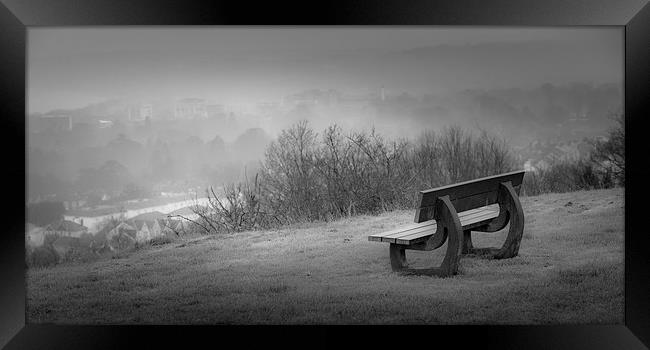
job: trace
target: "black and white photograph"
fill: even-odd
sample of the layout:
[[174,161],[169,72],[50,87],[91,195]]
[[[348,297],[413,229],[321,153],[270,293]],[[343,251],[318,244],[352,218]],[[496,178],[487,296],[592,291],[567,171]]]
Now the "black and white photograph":
[[25,152],[25,280],[26,290],[25,323],[34,324],[81,325],[385,325],[624,325],[625,292],[625,192],[624,27],[611,26],[259,26],[104,26],[38,27],[27,28]]

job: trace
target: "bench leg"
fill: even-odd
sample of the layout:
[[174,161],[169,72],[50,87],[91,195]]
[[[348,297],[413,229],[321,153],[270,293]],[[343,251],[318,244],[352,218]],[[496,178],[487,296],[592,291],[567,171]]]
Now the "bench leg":
[[463,245],[463,230],[457,213],[448,196],[438,198],[435,211],[436,215],[435,219],[437,223],[437,232],[430,239],[442,235],[447,237],[447,250],[443,261],[440,267],[420,269],[406,268],[401,270],[402,274],[423,275],[445,277],[457,274],[459,262],[461,254],[461,249]]
[[487,227],[474,229],[477,231],[494,232],[503,229],[509,223],[510,225],[508,235],[502,247],[500,248],[475,248],[471,249],[471,253],[490,258],[498,259],[511,258],[517,256],[523,234],[524,224],[524,219],[523,210],[517,194],[509,181],[500,185],[498,200],[500,208],[500,215]]
[[463,234],[462,254],[471,254],[473,250],[473,246],[471,238],[471,230],[465,230],[464,229]]
[[389,247],[391,267],[393,271],[399,271],[407,267],[406,256],[404,246],[392,243],[391,242]]

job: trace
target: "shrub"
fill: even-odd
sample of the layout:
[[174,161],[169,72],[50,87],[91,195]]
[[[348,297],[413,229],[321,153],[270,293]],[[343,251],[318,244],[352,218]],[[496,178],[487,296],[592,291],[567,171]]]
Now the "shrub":
[[594,149],[591,155],[591,160],[597,164],[602,171],[610,176],[619,184],[624,186],[625,182],[625,146],[624,123],[624,116],[621,114],[615,118],[617,126],[609,130],[609,138],[605,141],[598,141],[594,142]]
[[28,266],[33,267],[42,267],[51,266],[57,264],[59,260],[59,257],[55,250],[49,245],[45,245],[38,247],[34,248],[28,256]]
[[134,246],[135,250],[153,246],[165,245],[171,243],[175,240],[174,239],[166,235],[160,235],[162,236],[157,236],[149,240],[142,242],[136,242]]
[[499,174],[513,170],[514,166],[514,159],[505,140],[500,139],[484,130],[477,136],[464,130],[457,126],[453,126],[443,130],[439,135],[429,131],[423,132],[417,141],[413,157],[414,167],[420,181],[417,188],[431,188],[487,176]]
[[[413,181],[408,179],[409,175],[408,163],[409,143],[404,140],[387,141],[375,132],[353,132],[344,136],[338,126],[334,125],[326,129],[315,153],[313,165],[316,179],[315,186],[310,189],[312,201],[318,201],[310,204],[312,209],[307,219],[329,219],[361,213],[372,213],[404,205],[403,201],[405,197],[403,191]],[[300,206],[300,202],[294,205]]]
[[162,235],[164,236],[157,236],[150,240],[149,244],[152,246],[163,245],[168,244],[173,242],[173,239],[170,237],[166,235]]
[[568,192],[580,190],[588,190],[606,188],[611,187],[612,183],[610,179],[606,174],[599,172],[591,161],[583,159],[576,160],[555,160],[546,166],[526,173],[522,186],[522,195],[530,196],[553,192],[556,193]]
[[249,182],[247,176],[244,183],[231,184],[224,186],[224,197],[219,197],[211,186],[207,191],[208,204],[205,206],[195,206],[192,211],[200,217],[196,220],[192,220],[190,230],[195,230],[197,228],[205,233],[236,232],[271,226],[274,221],[279,223],[278,212],[271,213],[267,211],[268,205],[264,205],[260,183],[258,174],[253,182]]
[[120,233],[110,238],[106,243],[114,250],[128,250],[134,248],[136,244],[136,240],[127,233]]
[[624,117],[621,115],[615,118],[617,126],[609,130],[609,136],[607,140],[603,141],[592,140],[593,149],[589,156],[581,159],[565,160],[554,160],[544,167],[528,172],[524,178],[522,195],[535,195],[552,192],[566,192],[580,190],[588,190],[606,188],[610,188],[618,184],[624,186],[625,172]]
[[112,251],[107,255],[109,255],[111,259],[120,259],[127,258],[136,250],[135,246],[131,247],[120,250]]
[[317,153],[317,135],[308,125],[307,121],[302,121],[288,129],[282,131],[277,140],[271,142],[265,153],[265,159],[261,173],[267,202],[284,221],[307,219],[313,219],[318,217],[323,203],[319,189],[318,175],[314,166]]
[[66,251],[61,260],[67,262],[89,262],[94,260],[99,256],[88,247],[79,246],[81,247],[73,247]]

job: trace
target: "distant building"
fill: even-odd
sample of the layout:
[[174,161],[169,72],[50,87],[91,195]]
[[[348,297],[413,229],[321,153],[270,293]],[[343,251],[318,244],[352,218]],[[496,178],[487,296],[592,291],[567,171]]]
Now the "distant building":
[[184,119],[188,120],[195,119],[206,119],[208,116],[206,105],[204,99],[194,98],[186,98],[178,101],[176,104],[174,111],[174,115],[176,119]]
[[153,105],[151,104],[144,104],[140,106],[140,111],[139,116],[141,120],[146,120],[147,118],[151,119],[153,116]]
[[152,233],[147,222],[143,220],[133,220],[133,225],[135,226],[136,230],[136,237],[135,235],[136,242],[140,243],[145,242],[151,239],[152,237]]
[[140,231],[140,241],[144,241],[153,239],[157,237],[166,236],[174,237],[183,230],[184,226],[181,220],[167,218],[166,215],[162,214],[164,216],[157,218],[150,218],[146,220],[140,220],[136,219],[132,220],[138,225]]
[[128,122],[144,122],[147,118],[151,119],[153,116],[153,104],[141,104],[137,105],[133,105],[128,107]]
[[109,128],[113,126],[114,125],[113,121],[105,120],[98,120],[98,128]]
[[72,221],[66,220],[60,220],[56,222],[49,225],[45,228],[45,234],[48,235],[52,234],[53,235],[67,237],[74,237],[78,238],[83,234],[87,233],[88,228]]
[[100,229],[94,236],[92,240],[91,248],[97,251],[112,251],[130,247],[138,243],[144,243],[150,241],[154,238],[167,235],[171,237],[175,236],[176,232],[180,232],[184,227],[181,221],[167,218],[166,215],[159,212],[143,213],[131,219],[110,222]]
[[[81,208],[85,206],[87,202],[86,200],[79,198],[71,198],[63,201],[63,204],[66,210],[76,210]],[[83,225],[83,221],[79,224]]]
[[112,222],[103,227],[100,231],[96,233],[93,242],[90,244],[92,249],[101,251],[104,250],[112,251],[131,246],[135,244],[137,229],[131,224],[125,221],[119,222]]
[[224,105],[220,104],[209,104],[211,105],[206,105],[206,110],[209,117],[222,117],[226,116],[226,109]]
[[173,214],[171,213],[167,215],[159,212],[150,212],[148,213],[144,213],[130,219],[129,221],[134,223],[138,232],[138,241],[143,241],[150,240],[157,237],[167,235],[173,236],[182,231],[184,227],[182,221],[178,219],[172,219],[167,216]]

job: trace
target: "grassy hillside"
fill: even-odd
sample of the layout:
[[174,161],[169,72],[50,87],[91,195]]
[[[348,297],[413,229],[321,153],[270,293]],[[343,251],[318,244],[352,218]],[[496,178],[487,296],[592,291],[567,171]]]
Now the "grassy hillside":
[[[519,257],[507,260],[461,259],[459,275],[451,278],[404,276],[391,272],[388,255],[388,244],[367,241],[368,234],[394,228],[412,221],[414,211],[396,211],[377,216],[364,216],[327,223],[308,224],[276,230],[247,232],[225,236],[196,238],[139,251],[124,257],[80,265],[62,265],[51,268],[27,270],[27,315],[29,323],[116,324],[320,323],[335,324],[377,323],[436,324],[440,323],[517,324],[623,323],[624,241],[623,220],[624,196],[622,188],[521,198],[526,220]],[[407,251],[407,257],[414,266],[439,265],[446,250],[445,246],[433,252]],[[506,237],[505,230],[493,234],[473,233],[475,247],[500,245]]]

